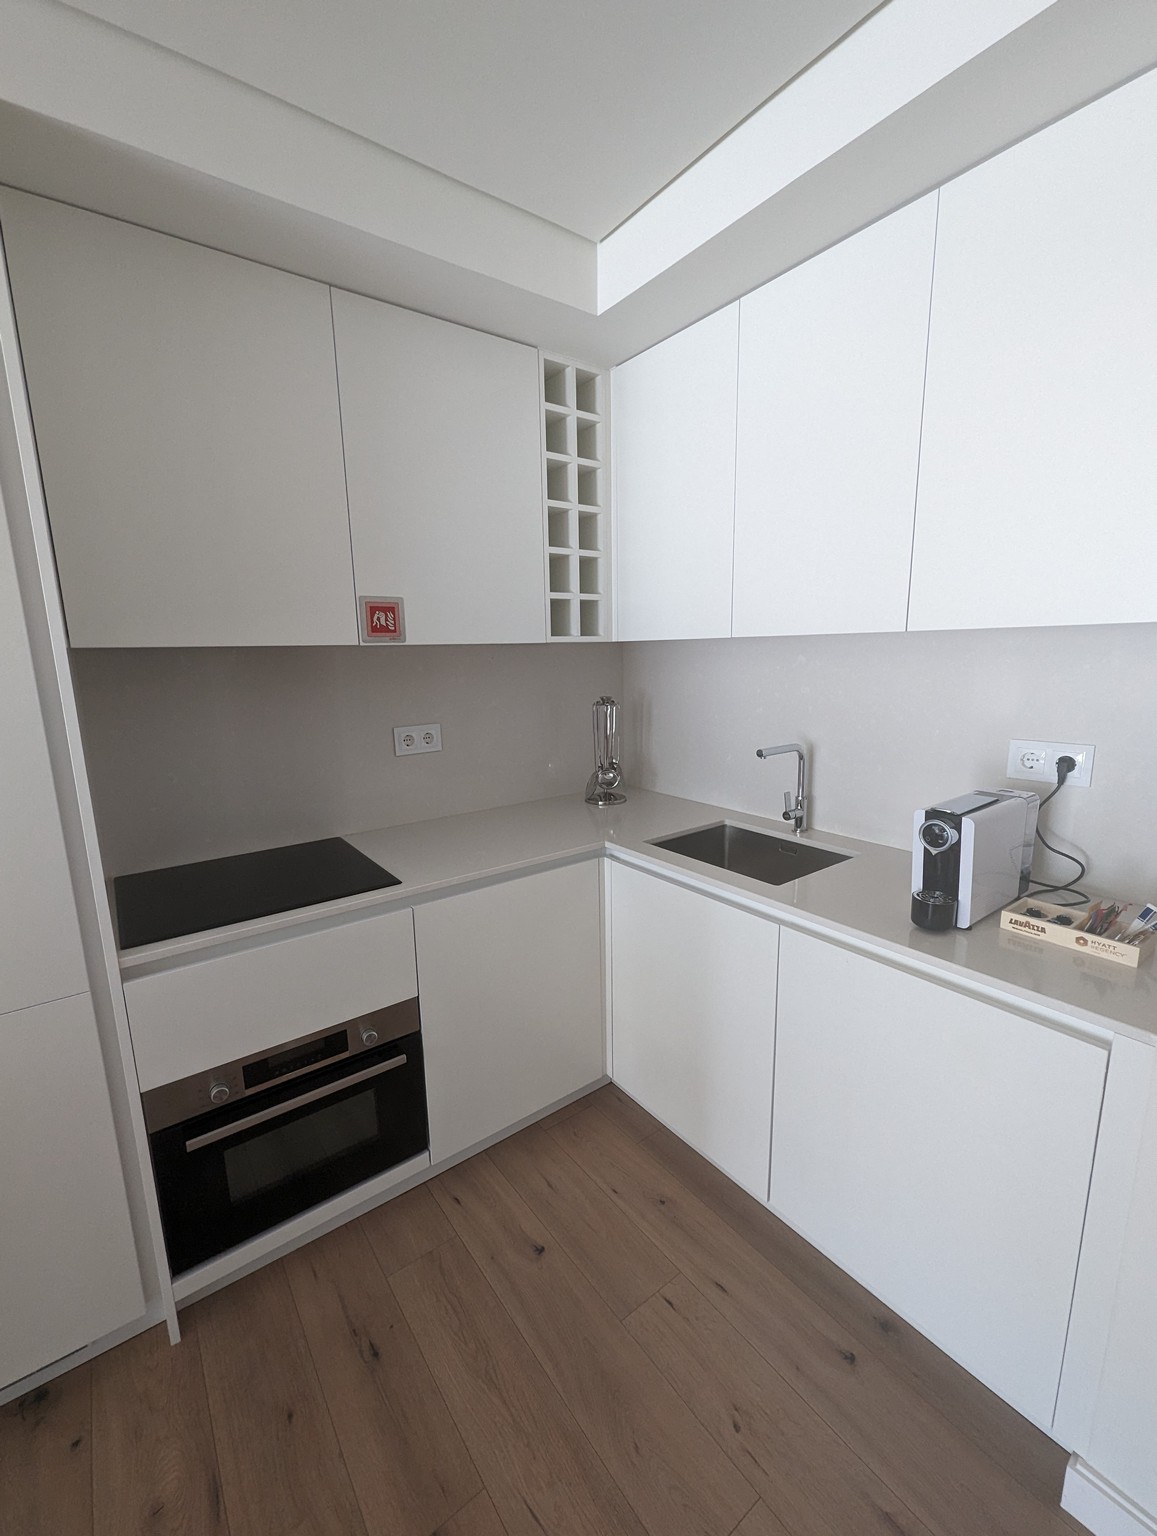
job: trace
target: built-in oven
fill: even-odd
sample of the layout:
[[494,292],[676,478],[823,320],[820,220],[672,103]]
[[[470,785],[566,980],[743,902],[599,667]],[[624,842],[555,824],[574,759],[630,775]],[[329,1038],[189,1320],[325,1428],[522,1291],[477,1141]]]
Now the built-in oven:
[[175,1276],[428,1149],[428,1128],[418,1001],[415,997],[288,1043],[271,1054],[249,1056],[142,1095],[170,1265]]

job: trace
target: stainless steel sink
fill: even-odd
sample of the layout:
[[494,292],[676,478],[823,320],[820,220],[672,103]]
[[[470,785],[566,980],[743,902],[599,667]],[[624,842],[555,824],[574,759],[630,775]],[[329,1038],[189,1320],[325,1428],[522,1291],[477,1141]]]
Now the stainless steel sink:
[[652,845],[772,885],[782,885],[847,860],[850,856],[790,838],[783,838],[724,822],[690,832],[651,841]]

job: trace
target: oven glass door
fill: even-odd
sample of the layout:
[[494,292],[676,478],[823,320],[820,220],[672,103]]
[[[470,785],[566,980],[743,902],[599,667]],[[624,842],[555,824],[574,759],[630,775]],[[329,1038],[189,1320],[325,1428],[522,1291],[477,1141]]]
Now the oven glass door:
[[428,1134],[420,1033],[415,1033],[375,1050],[152,1135],[151,1145],[170,1264],[174,1276],[427,1149]]

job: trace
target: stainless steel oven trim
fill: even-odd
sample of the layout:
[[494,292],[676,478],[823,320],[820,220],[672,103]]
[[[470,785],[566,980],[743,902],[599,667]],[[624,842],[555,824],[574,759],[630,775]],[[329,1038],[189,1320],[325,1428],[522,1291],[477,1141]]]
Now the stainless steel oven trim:
[[277,1119],[304,1105],[334,1096],[350,1087],[406,1065],[408,1057],[404,1053],[381,1064],[344,1077],[337,1081],[307,1092],[292,1100],[275,1105],[188,1140],[185,1144],[185,1153],[191,1153],[257,1126]]
[[[210,1098],[211,1088],[222,1083],[229,1089],[228,1102],[235,1102],[264,1093],[274,1086],[340,1063],[420,1030],[419,998],[411,997],[374,1011],[329,1026],[174,1082],[146,1090],[142,1095],[145,1124],[150,1135],[213,1110],[216,1106]],[[247,1065],[324,1038],[341,1030],[347,1033],[348,1049],[319,1063],[309,1063],[295,1071],[282,1074],[276,1080],[245,1089],[243,1071]],[[362,1031],[374,1031],[376,1038],[363,1042]]]

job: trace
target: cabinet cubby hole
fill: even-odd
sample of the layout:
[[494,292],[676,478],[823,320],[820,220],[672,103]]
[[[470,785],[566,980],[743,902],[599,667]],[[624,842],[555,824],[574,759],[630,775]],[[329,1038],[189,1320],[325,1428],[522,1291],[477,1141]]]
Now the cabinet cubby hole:
[[547,462],[547,497],[549,501],[568,502],[574,498],[571,486],[571,474],[572,466],[564,463]]
[[599,638],[603,635],[602,622],[602,603],[597,598],[589,601],[580,601],[579,605],[580,613],[580,621],[579,634],[585,638]]
[[546,447],[548,452],[572,455],[575,449],[570,441],[570,424],[573,419],[568,413],[554,413],[548,409],[546,416]]
[[571,372],[567,365],[544,360],[543,371],[543,389],[544,401],[549,404],[565,407],[570,405],[568,386],[568,376]]
[[570,549],[573,543],[571,534],[569,509],[564,508],[549,508],[547,513],[549,545],[554,548]]
[[578,512],[578,546],[580,550],[595,552],[601,550],[600,523],[599,514],[595,512]]
[[597,373],[581,369],[575,369],[576,403],[578,409],[595,414],[600,414],[600,379]]
[[601,430],[598,423],[589,422],[579,422],[577,432],[577,457],[601,462]]
[[578,590],[581,595],[600,595],[601,591],[600,573],[601,565],[601,557],[595,554],[580,556],[578,565],[579,575],[579,581]]
[[551,554],[549,558],[549,574],[550,590],[552,594],[569,593],[575,591],[572,556],[568,554]]
[[600,471],[596,469],[579,467],[577,471],[577,487],[578,491],[577,500],[584,505],[597,508],[601,506],[600,487]]
[[573,624],[574,600],[569,598],[551,598],[550,603],[550,632],[552,637],[559,638],[571,637],[574,633]]

